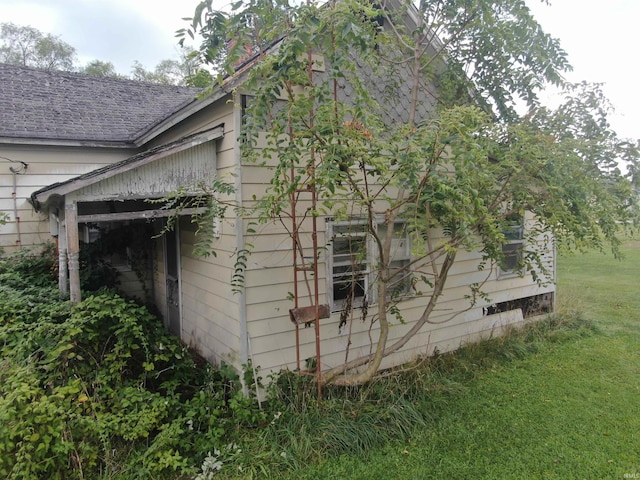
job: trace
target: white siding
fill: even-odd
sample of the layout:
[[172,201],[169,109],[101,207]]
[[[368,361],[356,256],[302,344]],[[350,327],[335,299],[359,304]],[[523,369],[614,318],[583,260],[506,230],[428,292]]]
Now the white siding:
[[[403,349],[385,360],[382,367],[388,367],[406,362],[422,354],[431,354],[436,348],[440,351],[453,350],[468,341],[500,333],[505,326],[523,321],[520,310],[485,316],[484,308],[492,304],[555,291],[553,283],[541,286],[534,283],[530,277],[500,276],[497,267],[489,265],[483,270],[477,270],[483,256],[478,252],[460,251],[448,277],[447,287],[431,317],[433,324],[426,324],[418,335],[411,339]],[[247,242],[253,245],[246,272],[246,291],[248,332],[251,340],[255,364],[261,368],[263,373],[284,368],[294,369],[296,365],[295,328],[289,319],[289,311],[294,305],[290,295],[294,291],[292,242],[283,225],[275,223],[257,225],[255,234],[247,236]],[[347,347],[349,360],[370,353],[378,338],[378,324],[371,327],[370,320],[377,310],[375,305],[369,307],[368,317],[364,322],[359,319],[362,310],[354,309],[350,333],[348,326],[338,331],[340,313],[335,313],[328,319],[321,320],[321,349],[323,370],[345,362]],[[404,300],[400,306],[405,324],[392,317],[388,346],[392,344],[406,333],[421,315],[429,299],[429,287],[422,285],[425,296]],[[253,203],[253,194],[260,196],[271,176],[269,168],[246,164],[243,168],[243,197],[247,206]],[[301,357],[304,369],[304,359],[315,357],[315,328],[300,326]],[[320,303],[327,303],[326,259],[323,253],[319,259]],[[483,291],[489,295],[490,301],[479,300],[472,308],[469,299],[471,283],[484,283]],[[544,243],[541,239],[543,251],[549,251],[546,256],[549,269],[553,272],[553,245]],[[303,244],[311,246],[310,221],[302,226]],[[324,217],[318,221],[320,247],[326,244]],[[310,303],[304,282],[299,283],[303,306]],[[304,211],[306,205],[302,201],[299,210]]]
[[[196,226],[187,218],[183,218],[180,223],[181,283],[181,305],[182,309],[181,328],[181,336],[184,342],[189,345],[210,361],[217,363],[223,361],[240,369],[242,361],[240,357],[239,298],[232,290],[231,283],[236,254],[235,224],[236,220],[234,209],[228,208],[226,217],[220,221],[220,238],[216,239],[213,246],[215,254],[206,258],[194,256],[193,249],[196,242]],[[234,172],[235,158],[234,110],[232,105],[222,101],[209,107],[180,126],[166,133],[161,140],[165,142],[225,123],[225,137],[215,143],[217,150],[217,175],[231,183],[235,180],[229,175]],[[165,295],[163,290],[156,295],[160,302],[166,302]],[[157,283],[164,283],[164,275],[158,274]]]
[[216,148],[215,141],[211,141],[167,156],[135,169],[114,176],[80,189],[75,193],[75,197],[80,201],[141,198],[160,197],[177,190],[179,187],[192,184],[197,180],[206,178],[216,173]]
[[54,147],[15,145],[0,145],[0,156],[24,162],[28,165],[26,171],[15,176],[16,187],[14,191],[14,176],[9,168],[17,165],[6,161],[0,162],[0,211],[9,214],[9,222],[0,228],[0,247],[8,251],[20,246],[29,247],[53,240],[49,232],[49,217],[36,213],[29,201],[31,194],[39,189],[57,182],[62,182],[74,177],[116,162],[135,154],[134,150],[118,149],[104,149],[81,147]]

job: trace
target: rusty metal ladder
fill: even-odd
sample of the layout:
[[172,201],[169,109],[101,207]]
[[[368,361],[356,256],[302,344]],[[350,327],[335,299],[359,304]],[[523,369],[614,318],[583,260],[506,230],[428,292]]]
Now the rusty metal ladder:
[[[319,258],[318,254],[317,201],[315,155],[314,149],[311,147],[309,161],[307,169],[308,180],[304,185],[291,193],[291,207],[293,251],[294,285],[294,308],[289,311],[290,317],[295,326],[296,338],[296,358],[298,373],[302,373],[300,362],[300,341],[299,328],[301,324],[313,324],[315,331],[315,371],[317,382],[318,401],[321,401],[322,395],[321,341],[320,332],[320,319],[330,317],[330,305],[320,305],[319,294],[318,262]],[[305,248],[301,241],[300,227],[310,211],[311,213],[312,225],[311,238],[312,242],[311,255],[305,255]],[[299,223],[298,216],[298,201],[301,195],[310,195],[310,208],[306,209]],[[302,306],[300,300],[299,283],[301,275],[307,286],[309,298],[309,305]],[[310,45],[307,54],[308,64],[307,69],[309,85],[313,84],[313,52]],[[314,110],[311,106],[308,122],[312,128],[314,124]],[[291,180],[296,179],[295,165],[291,164]],[[313,276],[312,280],[313,288],[309,286],[309,275]],[[290,123],[290,134],[293,138],[294,132]],[[310,259],[309,263],[306,259]]]
[[[308,325],[313,324],[315,331],[315,373],[317,378],[318,394],[318,399],[321,399],[321,386],[322,382],[320,320],[330,316],[330,309],[328,304],[320,304],[318,268],[318,236],[316,207],[317,209],[317,194],[314,185],[311,181],[305,188],[299,189],[291,194],[291,207],[293,251],[294,287],[294,308],[289,310],[290,319],[295,326],[296,346],[296,363],[298,372],[302,373],[300,353],[300,336],[299,329],[302,324]],[[307,215],[299,216],[297,211],[299,198],[304,194],[310,195],[310,205],[312,227],[311,234],[311,247],[305,247],[301,239],[301,226]],[[308,296],[310,305],[302,306],[300,287],[300,282],[307,283]],[[309,283],[309,275],[313,277]]]

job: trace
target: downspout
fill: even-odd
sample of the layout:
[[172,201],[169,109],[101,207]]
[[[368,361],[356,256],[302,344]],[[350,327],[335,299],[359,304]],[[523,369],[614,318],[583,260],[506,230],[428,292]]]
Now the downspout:
[[12,196],[13,202],[13,209],[14,217],[16,225],[17,237],[17,245],[15,246],[22,247],[21,234],[21,220],[18,211],[17,186],[17,175],[25,174],[28,166],[25,162],[12,160],[5,157],[1,157],[15,163],[19,164],[19,166],[15,168],[13,167],[8,167],[12,174],[13,184]]
[[[241,105],[244,96],[236,91],[234,101],[234,130],[235,140],[234,145],[235,167],[235,200],[238,207],[242,207],[242,162],[239,138],[242,126],[242,121],[243,109]],[[248,331],[247,316],[246,293],[245,288],[242,288],[238,294],[239,318],[239,329],[240,353],[241,365],[247,365],[249,360],[248,341]],[[240,252],[245,247],[243,221],[238,210],[236,213],[235,225],[236,245],[236,252]],[[248,389],[243,380],[243,388],[245,395],[248,394]]]
[[13,181],[13,189],[12,194],[13,200],[14,214],[14,218],[16,223],[17,239],[17,245],[15,245],[19,247],[22,245],[21,238],[20,218],[18,214],[17,199],[17,171],[13,167],[9,167],[12,173]]

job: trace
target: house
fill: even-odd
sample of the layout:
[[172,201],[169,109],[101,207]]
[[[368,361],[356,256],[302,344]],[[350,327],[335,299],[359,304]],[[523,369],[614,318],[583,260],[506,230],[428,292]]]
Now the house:
[[[168,328],[212,362],[225,362],[239,369],[250,361],[265,372],[300,367],[300,359],[319,358],[323,369],[343,363],[346,348],[354,355],[367,355],[376,326],[356,322],[348,332],[339,327],[346,297],[339,262],[352,261],[341,256],[340,243],[367,242],[353,227],[347,235],[343,224],[329,216],[319,219],[313,227],[319,247],[314,277],[317,300],[295,304],[290,295],[305,281],[297,276],[307,267],[301,268],[285,228],[275,222],[258,226],[256,233],[249,233],[250,218],[241,217],[231,208],[215,224],[215,257],[194,255],[198,227],[190,220],[197,210],[181,209],[175,228],[160,235],[172,211],[144,200],[162,198],[181,187],[214,175],[233,183],[235,191],[224,199],[239,205],[251,203],[265,188],[271,175],[267,165],[242,161],[239,136],[248,95],[240,87],[250,60],[222,85],[200,99],[195,90],[0,65],[0,155],[4,171],[0,171],[1,209],[9,214],[10,221],[0,228],[0,243],[6,250],[56,239],[60,262],[60,286],[75,301],[80,299],[79,241],[90,242],[94,226],[148,228],[156,235],[148,240],[150,260],[142,289],[131,277],[127,288],[156,305]],[[479,271],[480,252],[460,252],[432,324],[425,326],[403,349],[384,360],[383,367],[400,364],[422,354],[454,349],[466,342],[521,321],[529,308],[547,311],[553,302],[554,283],[539,284],[512,272],[523,238],[520,224],[509,232],[505,266]],[[481,301],[470,307],[466,296],[471,283],[483,283],[492,301]],[[362,301],[367,287],[367,266],[372,254],[367,251],[358,281],[354,301]],[[231,281],[238,268],[237,256],[251,242],[252,253],[243,259],[243,289]],[[394,259],[400,265],[412,256],[406,242],[399,238]],[[398,339],[416,320],[408,317],[404,323],[393,326],[390,335]],[[389,116],[403,115],[402,96],[389,106]],[[316,320],[321,315],[321,330],[301,327]],[[427,301],[416,295],[408,300],[418,308]],[[546,258],[553,276],[555,259],[552,250]],[[322,73],[323,64],[321,55],[313,68]],[[184,196],[196,195],[187,189]]]

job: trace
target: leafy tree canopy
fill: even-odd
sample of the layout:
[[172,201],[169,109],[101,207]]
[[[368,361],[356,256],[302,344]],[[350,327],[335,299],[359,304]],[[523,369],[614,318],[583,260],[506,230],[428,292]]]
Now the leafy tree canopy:
[[[567,85],[561,76],[571,68],[559,42],[544,32],[522,0],[442,0],[414,2],[403,0],[339,0],[321,6],[311,3],[293,5],[284,0],[237,1],[229,13],[215,10],[210,0],[201,1],[182,36],[201,34],[200,58],[219,67],[221,81],[234,73],[242,60],[254,59],[243,88],[252,93],[243,129],[245,158],[271,158],[275,164],[267,193],[257,203],[255,213],[264,221],[289,221],[296,190],[312,187],[321,199],[316,209],[302,214],[365,219],[367,233],[378,249],[372,276],[375,310],[342,314],[351,321],[363,314],[380,327],[370,355],[353,359],[323,374],[324,380],[348,385],[369,380],[379,368],[382,358],[402,348],[425,324],[434,322],[434,312],[447,283],[448,274],[461,250],[481,251],[485,257],[478,268],[489,272],[504,259],[503,247],[514,217],[530,216],[525,245],[517,269],[540,283],[553,281],[546,253],[555,246],[571,249],[618,247],[618,235],[632,220],[635,204],[630,183],[617,165],[623,159],[637,167],[638,144],[619,138],[606,121],[611,108],[596,84]],[[419,295],[428,298],[422,312],[401,339],[389,342],[390,319],[405,321],[403,299]],[[412,241],[411,262],[400,268],[394,267],[390,239],[399,220]],[[541,107],[538,94],[548,84],[564,87],[566,100],[557,110]],[[486,299],[482,282],[469,286],[470,307]],[[394,295],[394,285],[411,278],[411,294]],[[323,72],[314,70],[314,53],[322,53]],[[258,150],[256,139],[266,131],[268,147]],[[527,105],[526,115],[518,115],[518,102]]]
[[58,37],[50,34],[45,34],[30,26],[19,26],[12,23],[1,23],[0,28],[0,39],[3,43],[0,47],[0,62],[50,70],[66,70],[70,71],[74,69],[76,58],[76,49]]
[[80,68],[79,71],[86,74],[100,77],[104,77],[125,78],[123,75],[118,74],[113,63],[111,62],[106,62],[98,60],[92,60],[85,66]]
[[206,69],[202,68],[198,56],[194,52],[187,48],[183,48],[181,52],[181,56],[179,60],[165,59],[158,63],[153,71],[145,69],[143,65],[136,61],[132,67],[131,78],[135,80],[170,85],[183,85],[204,88],[210,86],[213,82],[213,77]]

